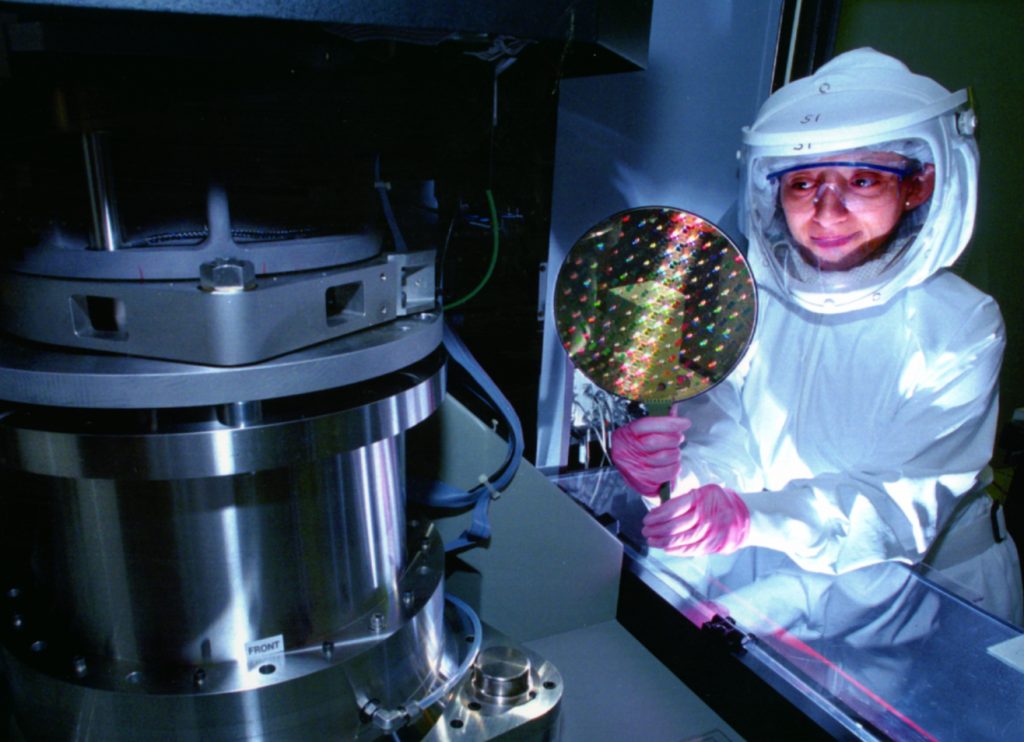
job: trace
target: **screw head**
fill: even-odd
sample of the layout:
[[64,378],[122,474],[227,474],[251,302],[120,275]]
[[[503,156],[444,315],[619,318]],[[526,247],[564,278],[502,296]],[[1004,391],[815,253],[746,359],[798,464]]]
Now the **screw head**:
[[370,618],[370,627],[373,632],[378,633],[384,630],[386,623],[386,618],[382,612],[374,612]]

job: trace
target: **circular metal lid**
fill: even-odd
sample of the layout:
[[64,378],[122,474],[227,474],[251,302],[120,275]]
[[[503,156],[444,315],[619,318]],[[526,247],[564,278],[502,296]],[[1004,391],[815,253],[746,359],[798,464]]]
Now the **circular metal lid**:
[[472,676],[473,685],[482,696],[494,702],[512,702],[530,691],[530,659],[521,651],[511,646],[495,645],[482,650],[475,663]]

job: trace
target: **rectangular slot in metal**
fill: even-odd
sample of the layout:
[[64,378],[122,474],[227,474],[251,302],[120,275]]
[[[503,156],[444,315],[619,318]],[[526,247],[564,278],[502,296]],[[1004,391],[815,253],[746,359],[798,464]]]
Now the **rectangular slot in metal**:
[[338,325],[356,318],[361,318],[365,316],[364,301],[364,293],[362,281],[334,286],[327,289],[325,293],[326,318],[329,325]]
[[128,339],[127,325],[127,313],[125,303],[120,299],[113,297],[89,295],[72,295],[70,299],[72,319],[75,334],[81,337],[90,337],[121,341]]

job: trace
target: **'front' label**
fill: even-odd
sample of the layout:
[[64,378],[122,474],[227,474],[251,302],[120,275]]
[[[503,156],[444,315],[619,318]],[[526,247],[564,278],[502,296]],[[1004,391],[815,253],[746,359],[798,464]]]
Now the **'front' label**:
[[247,660],[250,665],[261,662],[266,659],[273,656],[283,654],[285,648],[283,635],[277,635],[277,636],[262,638],[245,643],[245,651]]

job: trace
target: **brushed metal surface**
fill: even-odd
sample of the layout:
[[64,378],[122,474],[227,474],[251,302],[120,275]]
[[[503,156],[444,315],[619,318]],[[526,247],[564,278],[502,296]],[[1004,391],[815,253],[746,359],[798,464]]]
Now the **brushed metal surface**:
[[11,469],[48,476],[80,479],[157,480],[181,480],[256,472],[314,461],[394,436],[426,419],[437,409],[444,395],[445,368],[439,357],[383,380],[377,379],[360,385],[358,401],[350,397],[330,400],[295,417],[275,417],[268,405],[257,414],[242,415],[237,410],[254,407],[252,402],[211,410],[205,418],[176,424],[163,422],[161,416],[107,415],[92,417],[81,411],[70,417],[61,411],[21,409],[0,418],[0,465]]
[[[432,592],[428,591],[413,615],[387,635],[372,638],[366,651],[328,658],[322,651],[291,650],[277,660],[274,673],[260,672],[266,665],[249,669],[243,664],[208,665],[210,679],[215,681],[218,668],[245,679],[245,690],[237,693],[238,683],[217,685],[214,681],[198,689],[188,682],[177,692],[155,692],[144,679],[133,686],[99,687],[68,676],[45,671],[4,646],[2,654],[12,692],[18,728],[26,739],[71,739],[100,742],[127,740],[238,740],[245,739],[306,742],[312,739],[374,739],[381,733],[360,710],[369,691],[382,703],[398,705],[440,684],[458,661],[459,644],[444,641],[443,586],[440,568],[434,573]],[[440,567],[444,557],[439,551],[430,564]]]
[[94,352],[69,352],[4,336],[0,338],[0,399],[12,403],[81,408],[131,409],[136,408],[174,408],[186,405],[215,405],[247,400],[278,398],[321,391],[363,382],[407,367],[435,351],[442,342],[443,322],[441,312],[425,312],[249,366],[215,367]]
[[206,661],[244,660],[244,643],[282,633],[287,647],[301,646],[337,631],[385,598],[398,602],[398,579],[404,567],[404,500],[400,486],[394,437],[314,463],[235,476],[160,482],[121,482],[113,480],[16,477],[13,491],[32,499],[34,519],[25,525],[35,533],[31,556],[32,592],[43,610],[63,618],[63,633],[80,653],[148,663],[199,663]]
[[100,411],[21,408],[5,417],[3,488],[0,497],[4,518],[0,628],[18,720],[29,738],[131,739],[190,738],[294,738],[328,729],[346,739],[368,723],[360,710],[366,697],[396,706],[439,684],[457,663],[447,660],[443,616],[443,544],[432,524],[405,519],[404,431],[433,412],[443,397],[444,359],[436,354],[400,371],[331,393],[206,409]]
[[[232,367],[257,363],[337,338],[352,335],[434,307],[433,252],[421,252],[382,255],[367,261],[320,269],[269,275],[262,270],[257,278],[238,277],[236,290],[214,288],[212,279],[199,277],[214,268],[196,258],[191,277],[172,281],[61,278],[0,271],[0,329],[21,339],[89,352],[106,352],[185,363]],[[347,300],[335,300],[335,292],[342,289]],[[90,310],[90,301],[109,308]],[[251,272],[252,261],[244,261]]]

